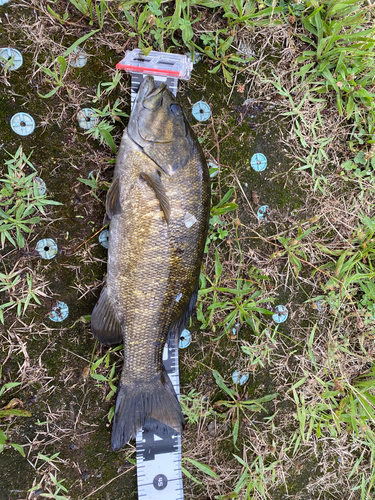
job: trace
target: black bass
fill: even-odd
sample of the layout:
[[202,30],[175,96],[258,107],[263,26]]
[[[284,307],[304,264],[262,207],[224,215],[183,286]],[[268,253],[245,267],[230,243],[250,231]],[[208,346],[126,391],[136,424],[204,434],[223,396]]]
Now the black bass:
[[178,338],[189,318],[196,302],[199,275],[208,228],[210,203],[210,182],[208,168],[200,145],[179,104],[164,84],[156,88],[152,77],[146,77],[140,88],[119,149],[113,180],[107,195],[106,209],[110,224],[107,280],[91,318],[92,330],[95,338],[106,344],[124,343],[124,364],[118,388],[112,434],[112,448],[117,450],[124,446],[141,428],[162,435],[172,431],[180,433],[184,426],[184,419],[174,388],[163,366],[162,357],[164,345],[168,337]]

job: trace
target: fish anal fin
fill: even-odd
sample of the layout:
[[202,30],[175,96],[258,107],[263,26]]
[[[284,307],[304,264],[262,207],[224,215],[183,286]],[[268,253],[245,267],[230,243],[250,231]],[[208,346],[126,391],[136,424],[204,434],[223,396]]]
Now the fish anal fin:
[[91,324],[92,332],[96,340],[97,340],[104,344],[118,344],[123,341],[121,327],[108,296],[108,291],[107,287],[104,287],[97,303],[94,308],[91,318]]
[[152,173],[153,174],[143,172],[139,175],[149,184],[149,186],[153,189],[160,204],[160,206],[164,214],[166,220],[169,225],[171,209],[168,196],[166,192],[165,187],[162,181],[158,172]]
[[173,343],[178,342],[182,332],[189,320],[189,319],[193,312],[197,299],[198,292],[199,288],[199,283],[198,283],[191,296],[188,302],[178,318],[174,321],[172,323],[169,330],[167,339],[167,343]]
[[107,194],[106,203],[106,212],[109,219],[111,219],[115,215],[121,214],[122,210],[120,198],[119,179],[117,176],[113,181],[111,185]]

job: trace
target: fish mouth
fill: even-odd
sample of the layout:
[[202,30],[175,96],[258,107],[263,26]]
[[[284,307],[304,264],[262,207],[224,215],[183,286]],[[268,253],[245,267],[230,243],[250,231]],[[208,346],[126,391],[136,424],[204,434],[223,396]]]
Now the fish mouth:
[[148,98],[154,97],[161,93],[166,89],[166,85],[165,83],[161,83],[158,87],[156,87],[153,79],[152,80],[153,87],[149,90],[151,91],[145,96],[145,99],[150,99]]
[[143,107],[150,110],[150,111],[154,111],[162,105],[163,99],[161,95],[165,90],[167,88],[165,83],[162,83],[162,84],[155,88],[155,86],[153,87],[147,95],[143,97],[142,104]]
[[[166,84],[162,83],[156,87],[155,82],[153,78],[148,76],[145,79],[140,89],[140,99],[138,102],[139,109],[142,106],[144,109],[150,111],[151,113],[155,111],[162,106],[163,100],[163,94],[167,88]],[[153,134],[149,137],[149,131],[143,130],[140,124],[140,117],[137,117],[138,133],[142,140],[147,143],[151,142],[164,143],[172,142],[168,140],[156,139]]]
[[140,105],[144,107],[145,101],[149,99],[153,99],[161,93],[166,89],[166,85],[167,84],[163,83],[157,87],[155,85],[154,78],[150,76],[146,76],[139,88],[135,103],[134,104],[134,108]]
[[169,142],[171,141],[160,140],[152,134],[149,136],[150,132],[145,129],[143,124],[145,114],[157,112],[157,111],[163,104],[163,94],[167,88],[166,84],[162,83],[156,87],[153,76],[147,75],[140,86],[134,103],[127,130],[129,135],[138,146],[144,148],[150,144],[150,142]]

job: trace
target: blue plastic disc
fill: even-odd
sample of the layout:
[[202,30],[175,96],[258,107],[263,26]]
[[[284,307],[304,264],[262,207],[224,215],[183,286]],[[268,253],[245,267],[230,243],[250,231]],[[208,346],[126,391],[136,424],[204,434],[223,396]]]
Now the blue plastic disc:
[[191,342],[191,334],[189,330],[185,329],[184,329],[180,336],[179,344],[179,348],[185,348],[189,346]]
[[99,241],[102,246],[107,249],[108,249],[109,243],[109,231],[108,229],[104,229],[99,235]]
[[248,45],[242,42],[238,47],[238,49],[237,53],[246,58],[249,58],[254,57],[255,53]]
[[[192,61],[194,65],[198,63],[202,59],[202,55],[198,52],[195,51]],[[188,53],[184,54],[190,58],[191,58],[191,56],[190,52],[186,52]]]
[[269,206],[268,205],[264,205],[259,208],[257,212],[258,219],[263,220],[267,220],[267,212],[269,208]]
[[251,161],[251,165],[254,170],[260,172],[264,170],[267,166],[267,159],[264,154],[259,153],[257,153],[252,156]]
[[14,115],[11,119],[11,127],[13,131],[22,136],[26,136],[30,134],[34,131],[35,127],[35,122],[33,118],[27,113],[19,112]]
[[78,120],[81,127],[85,129],[89,129],[93,127],[94,127],[97,122],[98,118],[95,116],[95,112],[93,109],[89,108],[84,108],[78,112],[77,117]]
[[287,308],[283,305],[277,305],[275,308],[275,314],[272,315],[273,320],[277,323],[280,323],[285,322],[288,317],[288,312]]
[[211,115],[211,113],[210,106],[205,102],[203,101],[199,101],[193,105],[192,112],[193,116],[199,121],[205,121],[209,119]]
[[36,177],[33,178],[33,182],[36,184],[39,195],[43,196],[46,192],[46,185],[42,178],[36,176]]
[[242,374],[240,373],[236,370],[232,375],[232,379],[234,384],[244,385],[247,382],[249,378],[249,374]]
[[9,68],[9,70],[16,70],[22,66],[23,62],[23,57],[21,53],[16,49],[12,48],[0,48],[0,62],[3,66],[4,65],[8,62],[7,61],[14,57],[12,65]]
[[217,163],[213,161],[209,161],[208,164],[210,176],[211,178],[216,176],[217,175],[219,170],[218,165]]
[[51,259],[55,257],[58,251],[58,248],[56,243],[53,239],[47,238],[45,239],[39,240],[36,245],[35,250],[40,254],[43,259]]
[[69,311],[68,305],[65,303],[61,301],[57,301],[55,306],[53,307],[51,312],[48,318],[55,322],[61,322],[68,317]]
[[87,61],[87,55],[85,51],[80,47],[79,46],[75,48],[71,54],[72,54],[72,58],[69,63],[72,67],[80,68],[86,65]]

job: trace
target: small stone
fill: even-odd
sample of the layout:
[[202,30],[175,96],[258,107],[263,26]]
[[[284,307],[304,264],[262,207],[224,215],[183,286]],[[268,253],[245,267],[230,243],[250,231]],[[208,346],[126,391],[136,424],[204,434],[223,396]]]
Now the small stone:
[[207,427],[209,435],[213,437],[215,437],[217,433],[217,428],[216,423],[215,421],[211,421],[208,425]]

